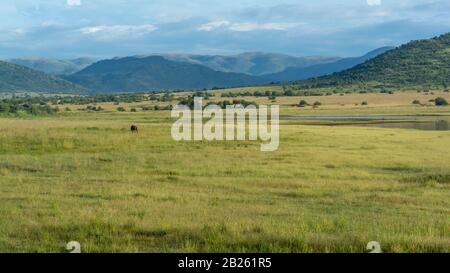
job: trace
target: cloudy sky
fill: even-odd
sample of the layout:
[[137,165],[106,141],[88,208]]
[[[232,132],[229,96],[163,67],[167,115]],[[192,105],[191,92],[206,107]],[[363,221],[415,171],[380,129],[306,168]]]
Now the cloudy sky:
[[450,31],[450,0],[444,0],[270,0],[245,0],[239,1],[207,0],[3,0],[0,5],[0,58],[39,56],[58,58],[69,58],[83,56],[102,58],[140,54],[170,52],[208,54],[232,54],[249,51],[264,51],[290,54],[299,56],[314,55],[343,56],[357,56],[378,47],[389,45],[398,45],[413,39],[429,38]]

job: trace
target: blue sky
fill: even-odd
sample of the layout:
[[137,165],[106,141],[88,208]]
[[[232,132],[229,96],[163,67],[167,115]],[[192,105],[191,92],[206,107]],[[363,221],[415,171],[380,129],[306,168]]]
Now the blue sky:
[[232,54],[250,51],[264,51],[290,54],[299,56],[316,55],[339,56],[356,56],[381,46],[402,44],[410,40],[433,37],[450,31],[450,0],[444,0],[304,0],[287,0],[269,1],[265,0],[241,1],[193,0],[187,1],[173,0],[1,0],[0,8],[0,58],[39,56],[55,58],[70,58],[84,56],[101,58],[152,53],[163,53]]

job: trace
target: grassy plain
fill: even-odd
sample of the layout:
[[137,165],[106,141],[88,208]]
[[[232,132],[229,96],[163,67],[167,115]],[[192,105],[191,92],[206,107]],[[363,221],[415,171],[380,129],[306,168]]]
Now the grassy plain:
[[[304,96],[278,97],[274,100],[264,97],[242,96],[234,98],[230,97],[221,97],[221,93],[246,92],[263,91],[281,91],[280,87],[275,86],[259,89],[254,87],[230,89],[226,90],[213,92],[214,96],[207,101],[217,102],[226,100],[231,101],[235,99],[242,99],[255,102],[259,104],[277,104],[281,106],[281,115],[329,115],[330,113],[346,115],[358,115],[362,113],[383,114],[389,113],[394,114],[418,114],[449,113],[448,108],[444,108],[434,107],[434,103],[431,101],[437,97],[442,97],[450,101],[450,92],[436,91],[429,93],[420,93],[412,91],[408,92],[397,92],[393,94],[373,93],[368,93],[360,94],[356,93],[348,94],[334,94],[330,96]],[[134,108],[138,111],[142,111],[140,107],[158,105],[162,106],[173,105],[175,102],[161,102],[143,101],[145,102],[127,103],[121,103],[118,105],[114,103],[102,103],[96,104],[108,111],[116,111],[118,107],[122,107],[129,111]],[[305,100],[311,105],[317,101],[322,103],[321,107],[314,109],[311,107],[300,108],[296,106],[301,100]],[[63,109],[67,106],[72,110],[76,111],[84,106],[70,104],[60,108]],[[189,95],[189,93],[175,93],[175,99]],[[423,105],[412,105],[413,100],[418,100]],[[366,106],[361,105],[364,102],[368,102]]]
[[[305,126],[283,120],[280,130],[280,149],[271,153],[260,152],[260,142],[176,142],[171,139],[170,130],[172,122],[169,111],[115,112],[116,105],[105,103],[100,105],[110,111],[94,113],[72,111],[49,117],[0,118],[0,252],[63,252],[68,241],[80,241],[83,252],[199,252],[364,252],[368,241],[379,241],[384,252],[450,252],[450,132],[364,127],[333,127]],[[450,97],[448,93],[438,92],[434,96],[411,92],[392,94],[352,94],[315,97],[277,97],[283,115],[430,114],[450,114],[450,107],[414,106],[410,102],[418,97],[424,102],[437,96]],[[310,102],[321,101],[323,105],[317,109],[293,107],[301,98]],[[131,123],[139,124],[140,134],[131,134],[128,129]],[[120,104],[128,109],[142,104]],[[268,103],[267,98],[259,98],[258,103]],[[366,100],[369,106],[359,105]],[[212,100],[229,99],[216,97]]]

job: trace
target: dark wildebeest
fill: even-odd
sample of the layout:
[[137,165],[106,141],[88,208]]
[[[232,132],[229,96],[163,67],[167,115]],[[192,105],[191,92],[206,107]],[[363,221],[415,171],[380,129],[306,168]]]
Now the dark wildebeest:
[[138,133],[138,127],[136,125],[132,125],[131,128],[131,132],[134,133]]

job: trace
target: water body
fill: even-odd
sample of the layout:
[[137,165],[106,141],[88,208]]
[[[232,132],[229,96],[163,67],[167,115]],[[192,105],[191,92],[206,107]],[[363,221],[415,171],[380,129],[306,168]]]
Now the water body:
[[[450,116],[432,116],[410,115],[383,115],[379,116],[291,116],[283,118],[286,120],[304,120],[310,122],[304,125],[327,126],[366,126],[371,127],[394,128],[411,129],[433,131],[450,131]],[[311,119],[317,121],[317,123],[310,123]]]

